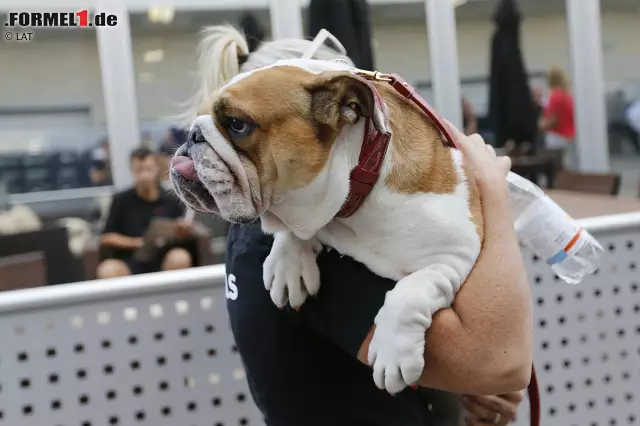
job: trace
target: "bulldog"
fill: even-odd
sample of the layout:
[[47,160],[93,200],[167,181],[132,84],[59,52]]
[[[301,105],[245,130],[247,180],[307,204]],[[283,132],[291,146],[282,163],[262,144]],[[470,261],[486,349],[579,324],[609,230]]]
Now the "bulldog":
[[435,312],[449,306],[474,265],[481,248],[484,227],[478,190],[459,151],[445,143],[461,134],[448,123],[426,114],[412,101],[411,88],[405,82],[395,88],[383,78],[368,80],[341,62],[296,59],[277,62],[267,67],[238,75],[210,96],[192,125],[188,141],[178,149],[171,163],[171,179],[176,192],[190,207],[198,211],[214,213],[231,222],[246,224],[260,219],[263,231],[274,234],[274,245],[264,264],[264,284],[276,306],[282,308],[288,301],[293,308],[300,308],[307,296],[317,294],[321,280],[315,258],[324,244],[365,264],[373,273],[397,281],[375,319],[375,330],[368,356],[377,386],[394,393],[418,381],[424,366],[425,333]]

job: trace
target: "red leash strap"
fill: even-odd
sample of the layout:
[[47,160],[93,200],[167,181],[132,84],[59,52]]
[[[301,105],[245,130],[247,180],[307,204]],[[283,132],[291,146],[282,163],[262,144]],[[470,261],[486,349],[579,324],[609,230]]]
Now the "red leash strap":
[[528,394],[529,398],[530,412],[530,426],[540,426],[541,422],[541,404],[539,388],[535,367],[532,365],[531,379],[527,389]]
[[401,95],[414,103],[421,111],[425,113],[441,132],[443,136],[450,146],[460,149],[458,142],[453,136],[446,121],[441,118],[437,113],[420,95],[416,93],[415,89],[407,82],[403,78],[396,74],[392,74],[388,76],[390,85]]

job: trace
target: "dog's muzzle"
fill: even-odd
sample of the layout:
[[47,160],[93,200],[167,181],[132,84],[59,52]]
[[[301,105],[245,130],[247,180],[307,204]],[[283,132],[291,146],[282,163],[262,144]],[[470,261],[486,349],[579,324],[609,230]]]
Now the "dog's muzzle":
[[264,209],[256,168],[247,158],[237,153],[233,147],[217,129],[210,116],[200,116],[194,122],[187,142],[180,147],[171,161],[171,180],[176,192],[185,203],[195,210],[216,214],[229,221],[237,223],[246,223],[257,219]]
[[197,130],[190,133],[187,142],[182,145],[176,152],[170,163],[170,178],[176,193],[188,206],[197,211],[219,214],[216,201],[212,195],[207,189],[199,177],[194,159],[202,148],[197,145],[206,143],[201,131]]

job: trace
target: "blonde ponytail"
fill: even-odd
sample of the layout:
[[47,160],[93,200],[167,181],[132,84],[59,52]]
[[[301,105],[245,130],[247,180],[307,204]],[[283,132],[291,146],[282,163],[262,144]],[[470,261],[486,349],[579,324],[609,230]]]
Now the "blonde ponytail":
[[210,95],[213,91],[220,87],[234,77],[239,74],[239,57],[245,56],[249,54],[248,44],[243,34],[233,27],[229,25],[223,26],[213,26],[206,28],[202,31],[202,37],[198,49],[198,67],[200,72],[201,86],[206,96]]
[[201,40],[198,46],[198,78],[195,94],[184,105],[184,112],[177,117],[179,124],[185,127],[189,126],[196,115],[198,109],[214,91],[240,73],[239,57],[246,57],[249,53],[248,44],[244,35],[231,25],[209,26],[201,31]]
[[[200,106],[207,101],[216,90],[240,73],[266,66],[279,60],[296,58],[300,58],[312,45],[312,41],[301,39],[286,39],[262,43],[255,52],[250,55],[247,41],[245,37],[240,31],[229,25],[206,27],[202,32],[202,38],[198,47],[198,73],[197,88],[194,96],[184,104],[184,113],[177,117],[178,125],[188,128],[195,117]],[[312,58],[325,60],[340,59],[343,63],[353,65],[349,58],[325,46],[319,46]],[[243,59],[241,66],[238,59]]]

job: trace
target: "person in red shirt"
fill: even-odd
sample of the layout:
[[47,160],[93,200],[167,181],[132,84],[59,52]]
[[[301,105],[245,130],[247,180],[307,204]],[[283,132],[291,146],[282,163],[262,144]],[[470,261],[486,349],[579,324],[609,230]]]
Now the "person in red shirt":
[[577,169],[577,151],[575,145],[575,135],[574,108],[573,99],[569,90],[569,85],[567,76],[564,70],[557,67],[550,68],[547,79],[550,90],[548,102],[543,114],[541,125],[542,129],[546,132],[546,138],[545,145],[547,149],[554,150],[562,150],[564,153],[564,167],[570,169]]

